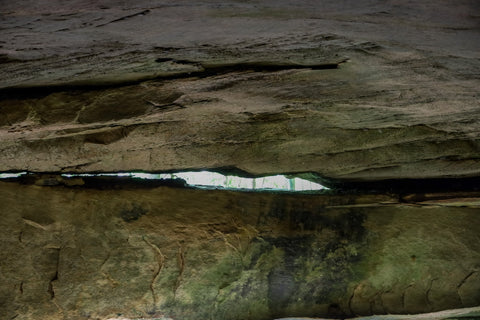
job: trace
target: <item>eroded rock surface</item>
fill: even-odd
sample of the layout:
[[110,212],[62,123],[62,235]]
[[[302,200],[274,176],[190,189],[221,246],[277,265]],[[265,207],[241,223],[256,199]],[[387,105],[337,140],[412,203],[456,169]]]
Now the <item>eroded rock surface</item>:
[[23,1],[0,1],[0,171],[27,171],[54,174],[61,172],[175,171],[214,168],[254,175],[309,172],[330,182],[347,183],[359,182],[387,184],[404,179],[449,178],[462,192],[398,194],[354,195],[292,195],[240,193],[161,187],[94,190],[83,184],[82,178],[55,187],[47,178],[34,186],[0,182],[0,243],[0,317],[19,320],[44,319],[172,318],[177,319],[266,319],[301,316],[353,317],[358,315],[420,313],[480,305],[480,194],[462,186],[463,178],[480,178],[479,101],[480,37],[478,0],[405,2],[399,1],[193,1]]
[[480,223],[478,194],[422,195],[401,198],[397,195],[295,195],[199,190],[163,187],[148,189],[95,189],[35,186],[1,182],[0,187],[0,218],[2,250],[0,254],[0,313],[8,319],[68,319],[147,318],[164,317],[176,319],[268,319],[297,316],[348,317],[376,314],[410,314],[480,305]]
[[480,176],[479,112],[479,2],[463,0],[453,3],[433,1],[414,3],[355,1],[306,1],[218,2],[172,3],[168,1],[98,2],[78,1],[68,5],[58,1],[4,2],[0,5],[2,36],[0,123],[0,170],[61,171],[124,171],[133,169],[151,171],[180,170],[186,168],[237,168],[252,174],[296,172],[316,172],[322,177],[350,181],[414,178],[451,178]]

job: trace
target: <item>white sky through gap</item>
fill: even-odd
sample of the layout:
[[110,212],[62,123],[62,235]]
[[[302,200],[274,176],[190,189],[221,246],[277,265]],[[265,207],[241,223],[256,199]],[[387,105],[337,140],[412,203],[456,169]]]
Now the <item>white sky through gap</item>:
[[[297,178],[288,178],[283,175],[279,175],[254,178],[247,178],[235,176],[227,176],[219,173],[207,171],[190,171],[188,172],[180,172],[164,174],[133,172],[107,173],[101,173],[95,174],[91,173],[75,174],[61,174],[65,177],[93,177],[97,176],[122,177],[128,177],[144,179],[174,179],[179,178],[185,180],[188,185],[194,186],[218,188],[252,190],[272,190],[295,191],[309,191],[329,189],[319,184],[305,179]],[[0,179],[16,178],[29,173],[20,171],[19,173],[0,173]]]

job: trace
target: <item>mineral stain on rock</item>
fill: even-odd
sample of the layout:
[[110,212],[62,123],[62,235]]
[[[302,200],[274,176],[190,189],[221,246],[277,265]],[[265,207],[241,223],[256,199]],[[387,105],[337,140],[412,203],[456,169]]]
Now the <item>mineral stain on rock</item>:
[[[361,270],[354,267],[357,262],[362,261],[361,253],[365,244],[366,231],[362,224],[365,218],[361,211],[353,211],[331,216],[320,213],[302,211],[298,213],[294,211],[288,214],[292,230],[297,229],[299,233],[307,233],[302,237],[264,239],[274,247],[283,251],[283,260],[269,273],[269,297],[270,309],[279,311],[275,316],[293,312],[301,314],[301,309],[297,305],[307,305],[319,313],[312,313],[317,316],[330,312],[337,316],[351,314],[344,304],[343,309],[338,307],[342,303],[342,298],[349,289],[349,283],[356,277],[361,277]],[[326,310],[326,301],[332,301]],[[344,310],[339,314],[339,310]]]
[[144,209],[140,204],[134,203],[129,207],[131,208],[126,208],[121,211],[120,213],[120,217],[126,222],[131,222],[137,220],[142,216],[148,213],[148,210]]

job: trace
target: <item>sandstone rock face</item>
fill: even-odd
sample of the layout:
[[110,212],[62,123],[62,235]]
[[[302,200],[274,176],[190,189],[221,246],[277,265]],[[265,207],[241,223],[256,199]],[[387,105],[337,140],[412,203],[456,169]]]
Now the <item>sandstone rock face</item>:
[[141,170],[152,171],[211,168],[236,168],[255,175],[285,172],[315,172],[321,177],[349,181],[415,178],[474,177],[480,174],[479,107],[480,35],[478,25],[479,9],[477,1],[402,3],[365,1],[307,1],[217,2],[197,1],[193,4],[164,1],[138,1],[131,3],[77,1],[73,4],[47,0],[41,1],[1,3],[2,17],[1,70],[0,170],[67,171],[75,172]]
[[[356,0],[177,1],[91,1],[28,0],[0,2],[0,171],[28,171],[51,174],[54,178],[37,181],[38,185],[0,182],[0,242],[0,318],[22,320],[45,319],[188,319],[262,320],[284,317],[354,317],[359,315],[422,313],[455,308],[477,307],[455,315],[477,316],[480,303],[480,197],[476,183],[480,180],[480,99],[480,53],[479,2],[474,0],[413,2]],[[257,194],[151,186],[93,189],[80,178],[60,184],[54,177],[63,172],[177,171],[211,169],[253,175],[306,173],[310,178],[346,186],[375,185],[384,190],[378,194],[297,195],[267,193]],[[409,194],[384,191],[406,179],[414,179],[425,192]],[[447,178],[453,185],[443,193],[429,193],[423,182]],[[443,313],[431,316],[442,320],[451,317]]]
[[478,194],[441,196],[425,195],[421,202],[393,195],[336,196],[263,194],[171,188],[98,190],[81,188],[47,187],[1,182],[0,187],[0,218],[2,250],[0,254],[0,312],[7,319],[103,319],[118,317],[134,318],[213,319],[271,319],[291,316],[314,316],[351,317],[358,315],[429,312],[451,308],[471,307],[480,305],[480,223]]

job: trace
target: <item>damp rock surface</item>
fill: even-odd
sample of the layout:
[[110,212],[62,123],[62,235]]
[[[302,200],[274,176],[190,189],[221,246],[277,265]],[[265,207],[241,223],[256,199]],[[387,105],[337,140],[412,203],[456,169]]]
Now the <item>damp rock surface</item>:
[[368,181],[411,178],[460,178],[478,176],[480,171],[479,111],[479,4],[475,1],[400,3],[363,1],[298,1],[227,2],[196,1],[192,3],[161,1],[118,2],[114,1],[64,3],[43,1],[1,2],[0,93],[0,170],[59,171],[156,171],[216,168],[239,169],[254,175],[295,172],[316,172],[322,177],[344,181]]
[[413,197],[400,201],[398,195],[295,195],[186,189],[165,187],[146,189],[131,188],[94,190],[75,187],[26,185],[0,182],[0,218],[2,250],[0,254],[0,313],[8,319],[105,319],[119,317],[129,318],[216,319],[271,319],[289,317],[351,317],[378,314],[417,314],[443,310],[478,306],[480,302],[480,221],[478,201],[465,202],[465,194],[449,194],[418,203]]

